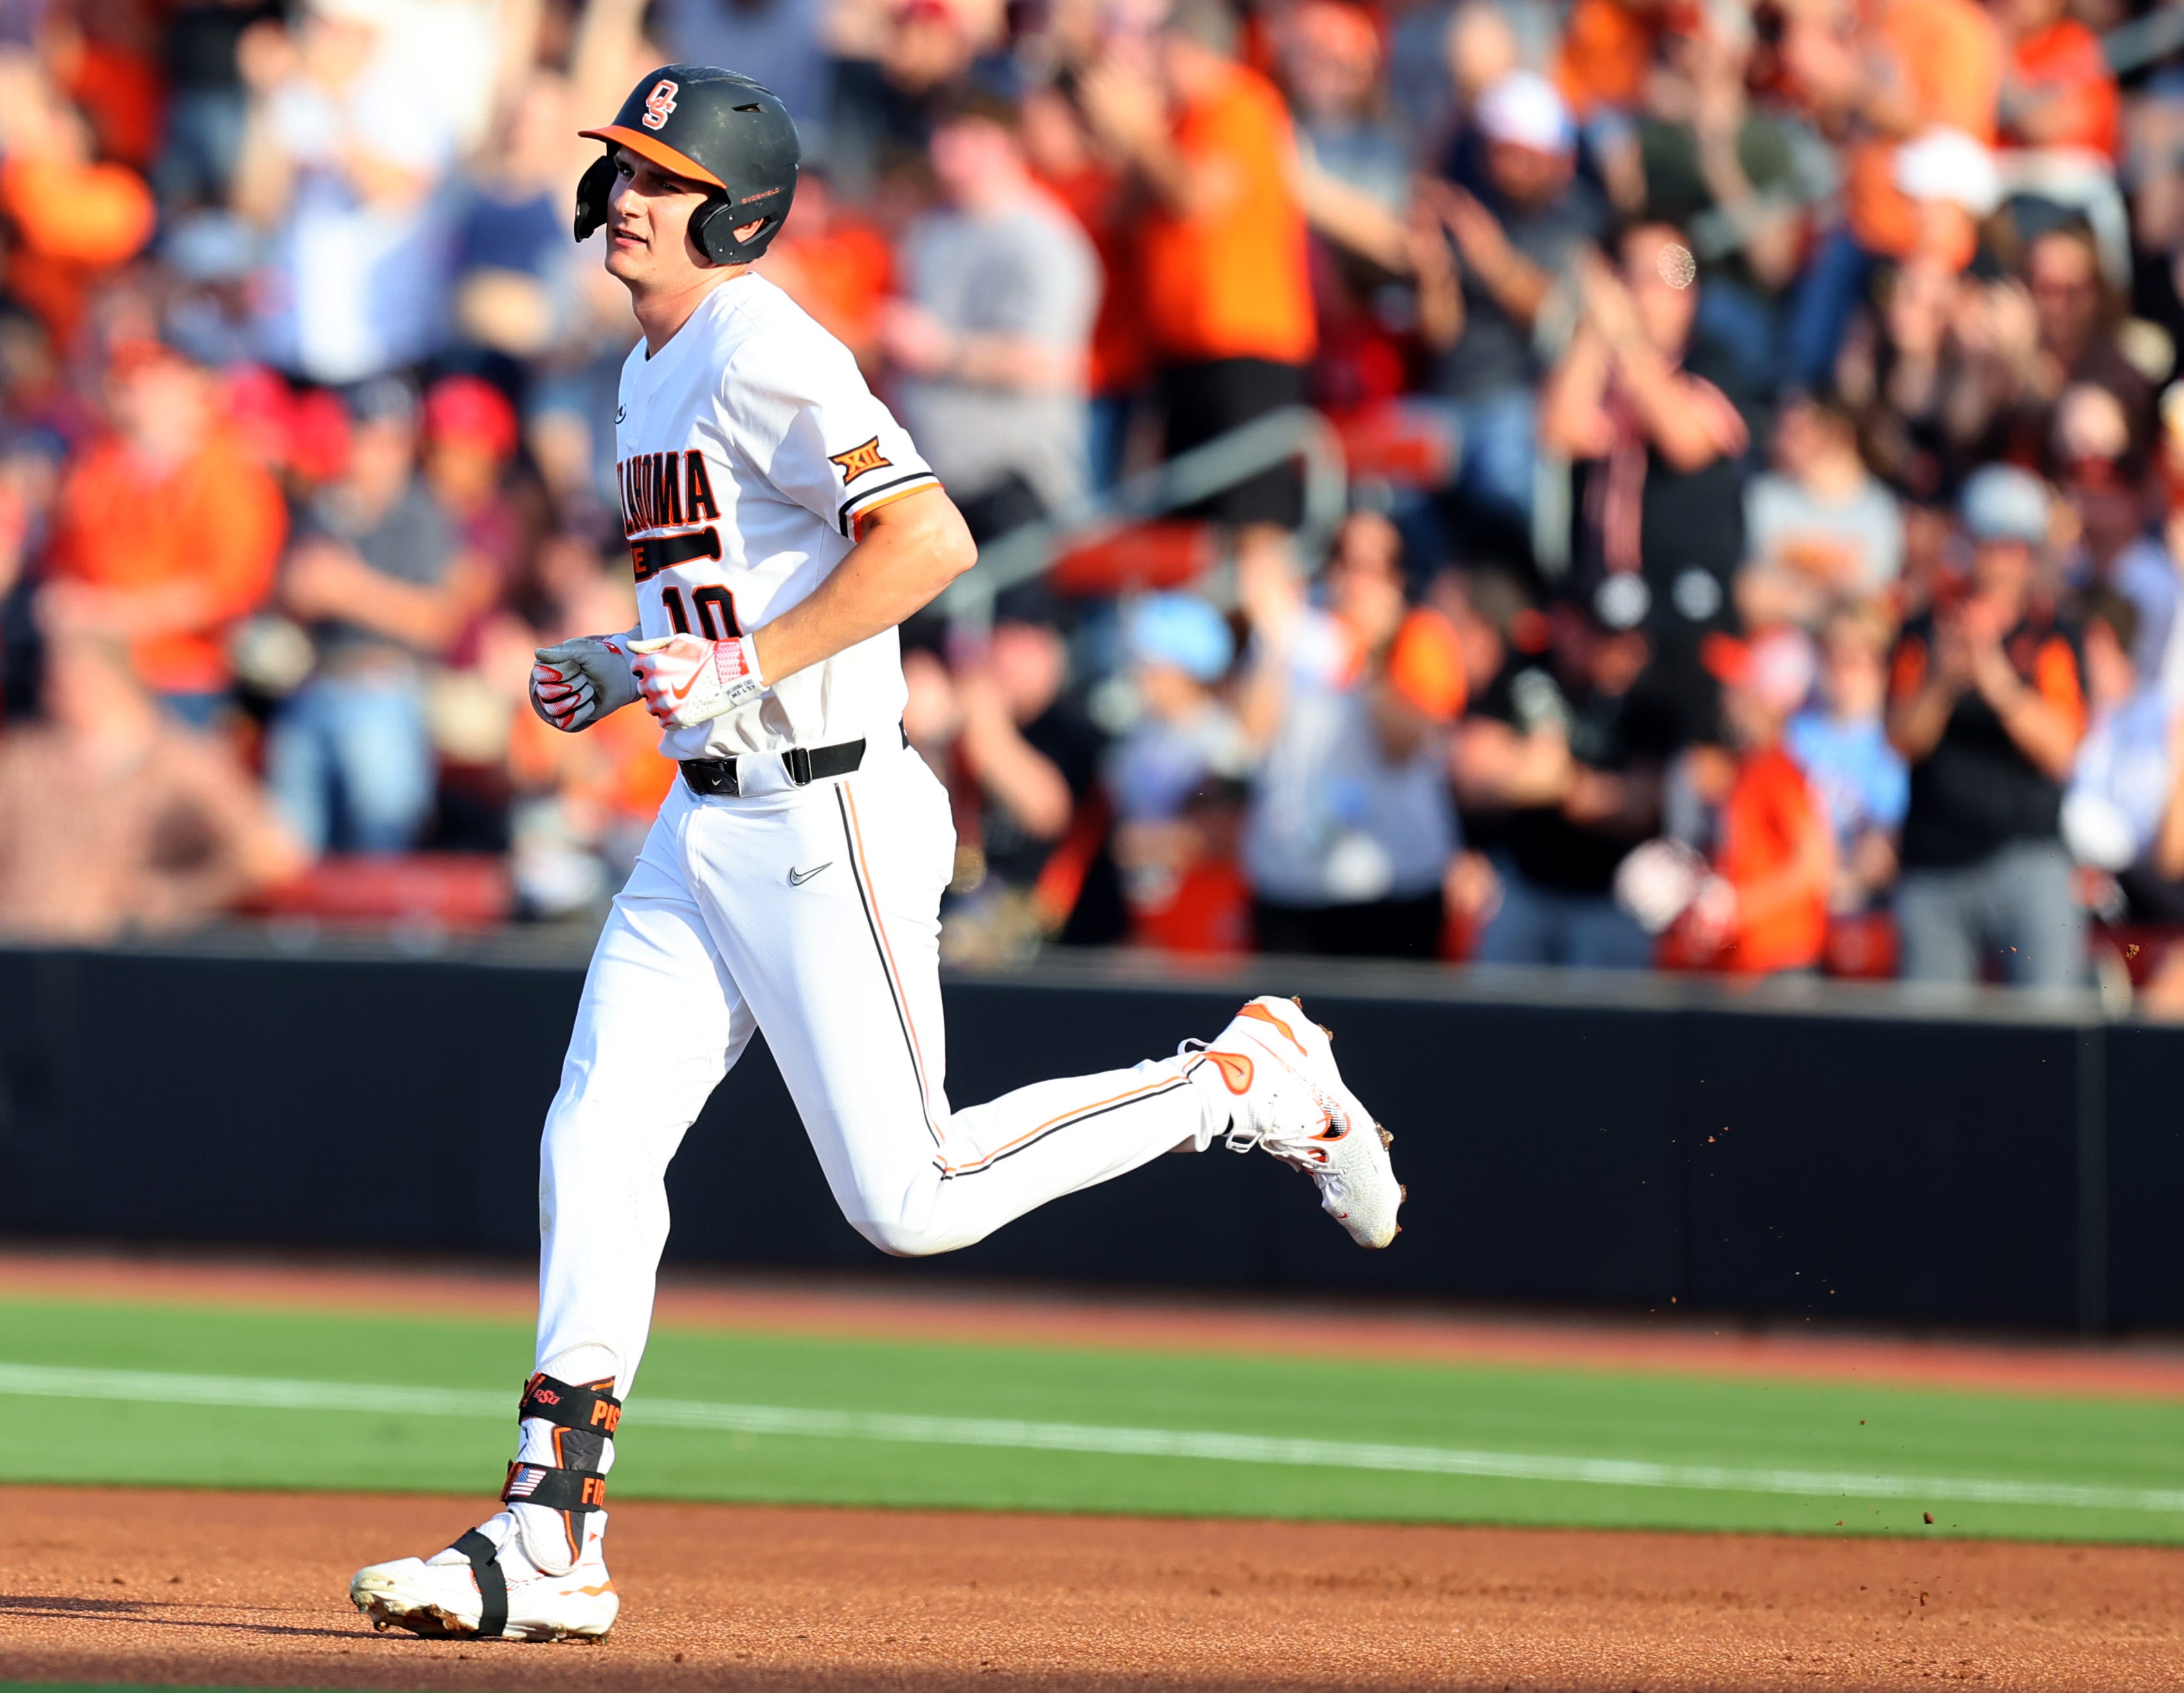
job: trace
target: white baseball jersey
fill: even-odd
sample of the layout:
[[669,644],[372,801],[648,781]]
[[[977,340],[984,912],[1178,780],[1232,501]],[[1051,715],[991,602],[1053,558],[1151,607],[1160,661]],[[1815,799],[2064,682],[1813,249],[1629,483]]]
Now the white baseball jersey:
[[[956,839],[947,792],[897,730],[905,698],[897,638],[893,630],[783,681],[757,704],[662,741],[675,758],[738,756],[739,794],[702,796],[676,782],[598,941],[542,1150],[542,1274],[538,1367],[569,1381],[613,1378],[626,1395],[641,1359],[668,1221],[664,1174],[683,1132],[760,1028],[844,1216],[882,1250],[922,1254],[966,1245],[1052,1197],[1116,1177],[1178,1146],[1203,1148],[1227,1123],[1228,1089],[1217,1067],[1186,1055],[1027,1087],[968,1110],[950,1106],[939,971],[939,899],[954,871]],[[645,636],[683,630],[718,638],[760,627],[809,594],[849,551],[861,515],[936,481],[907,435],[865,386],[849,353],[769,282],[749,273],[718,287],[655,359],[633,352],[622,376],[617,448]],[[798,787],[780,752],[865,738],[858,769]],[[764,1205],[777,1145],[751,1147],[748,1190],[722,1202]],[[526,1423],[525,1461],[552,1463],[551,1429]]]
[[[905,430],[870,391],[849,351],[764,276],[749,272],[714,289],[671,339],[651,357],[640,340],[621,371],[616,423],[617,473],[644,638],[691,632],[716,640],[758,629],[808,596],[852,548],[861,520],[878,507],[938,482]],[[892,628],[784,680],[758,702],[691,728],[666,730],[660,750],[677,760],[769,753],[894,735],[906,702],[897,635]]]

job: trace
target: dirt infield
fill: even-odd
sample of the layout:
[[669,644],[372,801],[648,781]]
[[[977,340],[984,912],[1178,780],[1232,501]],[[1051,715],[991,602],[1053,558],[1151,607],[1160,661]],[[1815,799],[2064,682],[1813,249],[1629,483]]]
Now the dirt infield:
[[344,1601],[345,1578],[363,1560],[442,1544],[471,1520],[473,1502],[450,1500],[49,1489],[0,1489],[0,1678],[433,1690],[703,1690],[1195,1689],[1907,1689],[1950,1681],[2024,1690],[2184,1688],[2184,1552],[2140,1549],[781,1509],[632,1504],[617,1510],[614,1553],[626,1621],[599,1646],[437,1642],[373,1634]]
[[[1070,1295],[959,1284],[915,1288],[880,1280],[669,1271],[655,1305],[658,1321],[684,1327],[1001,1344],[1293,1354],[1430,1362],[1624,1370],[2130,1399],[2184,1400],[2184,1348],[2173,1338],[2141,1344],[2045,1345],[1923,1339],[1784,1327],[1758,1332],[1675,1314],[1602,1319],[1524,1317],[1247,1295]],[[535,1312],[536,1279],[528,1270],[483,1271],[474,1266],[416,1267],[265,1257],[155,1256],[0,1250],[0,1297],[73,1296],[527,1318]]]

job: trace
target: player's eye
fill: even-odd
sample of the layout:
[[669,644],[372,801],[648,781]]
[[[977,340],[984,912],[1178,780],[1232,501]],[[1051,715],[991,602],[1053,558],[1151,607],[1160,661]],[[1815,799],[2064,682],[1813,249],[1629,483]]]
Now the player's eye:
[[626,180],[633,178],[635,172],[634,166],[627,159],[616,160],[615,168],[618,175]]

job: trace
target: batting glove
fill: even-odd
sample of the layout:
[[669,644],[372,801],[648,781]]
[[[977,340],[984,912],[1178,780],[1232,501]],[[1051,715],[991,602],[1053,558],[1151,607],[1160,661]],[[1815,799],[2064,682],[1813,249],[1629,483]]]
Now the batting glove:
[[666,728],[686,728],[716,717],[760,698],[767,691],[750,638],[744,635],[716,642],[689,633],[632,643],[632,673],[647,708]]
[[537,650],[530,682],[530,697],[535,714],[552,727],[566,732],[577,732],[638,698],[638,688],[630,669],[627,633],[610,636],[579,638]]

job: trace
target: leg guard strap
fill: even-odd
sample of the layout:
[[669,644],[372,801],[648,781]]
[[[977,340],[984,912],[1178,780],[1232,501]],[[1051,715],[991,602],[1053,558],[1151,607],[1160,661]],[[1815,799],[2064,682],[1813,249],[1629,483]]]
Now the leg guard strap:
[[452,1549],[463,1554],[471,1562],[481,1598],[482,1612],[478,1631],[481,1637],[498,1638],[504,1634],[509,1612],[505,1576],[497,1562],[498,1549],[492,1540],[476,1529],[470,1529],[454,1542]]
[[605,1477],[598,1470],[558,1467],[521,1461],[511,1462],[500,1498],[505,1503],[533,1505],[570,1512],[584,1512],[605,1507]]
[[565,1429],[588,1431],[610,1437],[616,1431],[622,1402],[604,1389],[612,1387],[611,1381],[587,1386],[564,1383],[539,1371],[527,1380],[519,1407],[519,1420],[538,1417]]

